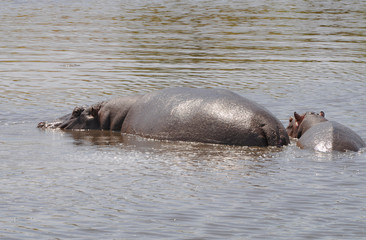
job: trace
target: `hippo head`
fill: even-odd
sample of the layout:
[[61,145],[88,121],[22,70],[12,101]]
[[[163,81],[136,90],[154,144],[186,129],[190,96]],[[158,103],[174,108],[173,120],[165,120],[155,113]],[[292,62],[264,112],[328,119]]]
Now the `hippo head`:
[[61,129],[99,129],[100,127],[99,121],[98,114],[100,107],[95,105],[86,108],[82,107],[75,107],[69,119],[63,122],[59,127]]
[[318,123],[325,121],[327,121],[325,118],[325,114],[322,110],[319,114],[312,112],[307,112],[301,115],[295,112],[294,111],[294,116],[289,118],[289,124],[286,129],[287,132],[290,137],[296,138],[300,138],[303,133],[312,126]]
[[75,107],[72,113],[64,116],[51,123],[46,122],[42,122],[38,124],[38,128],[49,128],[72,129],[100,129],[100,124],[99,120],[98,113],[101,107],[101,104],[96,104],[89,107]]

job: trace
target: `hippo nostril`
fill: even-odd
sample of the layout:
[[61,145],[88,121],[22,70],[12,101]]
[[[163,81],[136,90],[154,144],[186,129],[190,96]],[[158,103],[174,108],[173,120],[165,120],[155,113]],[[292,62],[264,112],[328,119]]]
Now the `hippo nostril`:
[[38,122],[37,128],[46,128],[46,122],[40,122],[39,124]]

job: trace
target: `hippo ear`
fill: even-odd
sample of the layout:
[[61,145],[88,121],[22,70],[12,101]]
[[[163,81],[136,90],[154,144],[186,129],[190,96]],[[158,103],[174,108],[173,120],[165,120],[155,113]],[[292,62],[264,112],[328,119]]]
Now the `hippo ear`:
[[325,115],[324,111],[320,111],[319,115],[323,117],[325,117]]
[[90,110],[90,114],[94,117],[98,117],[98,113],[101,108],[101,104],[96,104],[92,106]]
[[297,122],[298,120],[298,122],[302,120],[302,117],[298,114],[295,112],[294,111],[294,116],[296,120]]
[[296,120],[295,124],[297,125],[295,126],[299,126],[303,120],[305,116],[304,115],[302,116],[298,114],[295,112],[294,111],[294,116]]
[[94,107],[92,107],[90,113],[93,117],[97,117],[98,115],[99,109]]

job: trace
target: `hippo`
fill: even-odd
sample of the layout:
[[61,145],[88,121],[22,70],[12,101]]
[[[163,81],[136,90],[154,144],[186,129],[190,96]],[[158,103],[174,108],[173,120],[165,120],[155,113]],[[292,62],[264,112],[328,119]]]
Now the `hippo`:
[[264,107],[248,99],[228,90],[218,89],[208,89],[181,87],[175,87],[155,91],[142,95],[119,97],[92,105],[88,107],[76,107],[71,114],[66,115],[51,123],[43,122],[38,124],[38,128],[77,129],[92,129],[118,131],[123,133],[136,135],[148,138],[163,140],[186,141],[219,144],[266,147],[267,146],[281,146],[289,144],[289,137],[282,123]]
[[349,151],[358,151],[366,145],[360,136],[349,128],[341,124],[334,121],[329,121],[325,118],[325,114],[322,110],[320,113],[308,112],[300,115],[294,112],[294,116],[289,119],[289,124],[286,129],[289,136],[293,138],[298,138],[297,145],[298,146],[303,149],[313,149],[317,151],[325,152],[338,151],[342,152]]

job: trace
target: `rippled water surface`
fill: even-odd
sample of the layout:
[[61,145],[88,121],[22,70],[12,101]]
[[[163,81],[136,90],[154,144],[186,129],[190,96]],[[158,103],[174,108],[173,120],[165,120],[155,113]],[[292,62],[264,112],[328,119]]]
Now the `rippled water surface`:
[[172,86],[230,89],[265,106],[285,124],[294,111],[325,111],[327,117],[350,127],[366,140],[366,23],[366,2],[353,0],[289,1],[219,1],[128,1],[108,0],[12,1],[1,2],[0,20],[0,239],[292,239],[364,239],[366,235],[366,154],[364,149],[357,153],[320,153],[298,149],[294,143],[284,148],[250,148],[149,140],[117,133],[92,131],[80,132],[42,131],[36,128],[38,122],[55,118],[70,112],[77,105],[87,105],[116,96],[137,94]]

